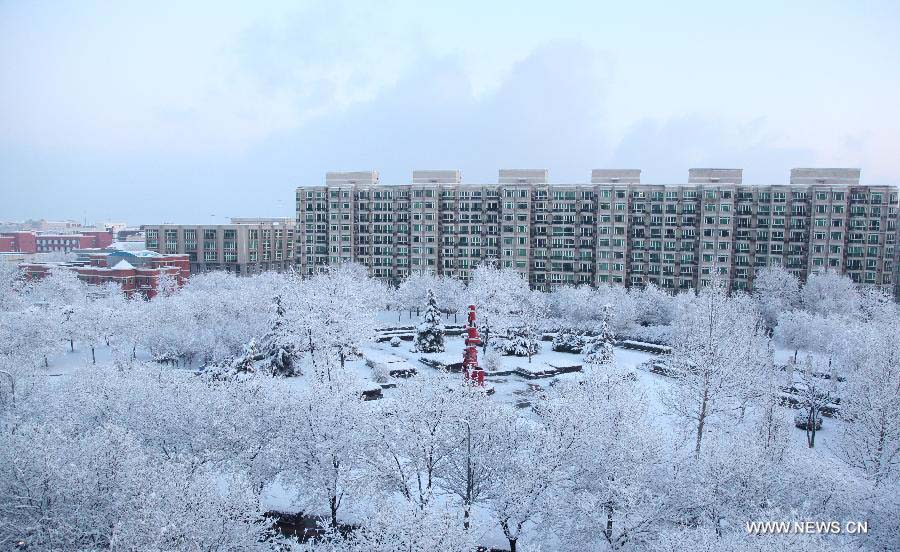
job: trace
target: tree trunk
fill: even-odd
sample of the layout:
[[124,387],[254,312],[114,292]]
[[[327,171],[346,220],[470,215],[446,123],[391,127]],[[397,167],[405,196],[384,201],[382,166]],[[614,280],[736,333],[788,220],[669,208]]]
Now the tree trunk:
[[48,359],[46,355],[44,355],[44,364],[45,368],[49,367]]
[[708,395],[708,389],[704,387],[702,398],[700,411],[698,417],[698,421],[695,451],[695,456],[699,458],[701,448],[701,444],[705,423],[707,405]]
[[808,448],[814,448],[816,428],[816,409],[810,409],[807,421],[807,432]]
[[337,496],[330,496],[331,522],[331,527],[336,529],[338,525],[337,518],[337,509],[338,511]]
[[92,360],[92,364],[96,365],[95,348],[93,344],[92,344],[91,343]]
[[606,505],[607,514],[607,518],[606,527],[604,531],[604,534],[607,540],[610,544],[612,543],[613,523],[613,508],[611,504]]
[[510,552],[516,552],[516,547],[517,539],[509,538],[510,550]]
[[467,463],[466,474],[467,478],[466,485],[466,495],[464,499],[464,529],[468,530],[470,526],[470,512],[472,501],[472,497],[474,485],[474,469],[472,465],[472,450],[471,425],[467,424],[466,429],[467,427]]
[[74,352],[74,340],[70,339],[69,338],[70,347],[70,351],[73,352]]

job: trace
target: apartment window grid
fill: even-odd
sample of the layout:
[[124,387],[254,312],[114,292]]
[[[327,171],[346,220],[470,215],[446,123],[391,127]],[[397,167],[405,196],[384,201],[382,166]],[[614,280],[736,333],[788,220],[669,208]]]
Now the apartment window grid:
[[[521,183],[477,186],[463,184],[374,186],[364,191],[318,189],[298,190],[296,262],[305,273],[319,265],[353,260],[369,266],[371,273],[396,284],[412,270],[428,270],[467,279],[476,264],[491,256],[504,266],[522,271],[536,288],[549,289],[558,285],[618,283],[628,285],[654,284],[672,290],[696,287],[717,268],[735,289],[751,289],[756,269],[778,263],[804,278],[811,271],[832,268],[846,271],[862,282],[890,285],[894,279],[897,194],[889,190],[825,185],[751,186],[721,183],[660,186],[615,183],[566,186]],[[846,251],[851,237],[871,247]],[[316,201],[327,195],[329,202]]]

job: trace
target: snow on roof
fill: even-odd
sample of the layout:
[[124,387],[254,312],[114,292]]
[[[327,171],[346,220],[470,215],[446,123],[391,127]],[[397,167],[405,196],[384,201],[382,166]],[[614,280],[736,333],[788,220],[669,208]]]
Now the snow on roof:
[[144,249],[145,250],[133,251],[129,251],[127,252],[139,257],[143,257],[147,258],[152,257],[162,257],[163,255],[157,252],[152,251]]
[[134,266],[124,259],[121,259],[116,265],[111,268],[114,270],[133,270]]
[[144,242],[130,242],[116,241],[111,244],[108,248],[124,251],[134,252],[137,251],[144,250]]

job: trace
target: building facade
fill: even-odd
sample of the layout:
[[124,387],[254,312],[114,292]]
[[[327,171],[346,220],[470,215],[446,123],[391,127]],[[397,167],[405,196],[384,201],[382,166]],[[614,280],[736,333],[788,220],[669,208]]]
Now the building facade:
[[269,218],[265,219],[231,219],[231,224],[205,225],[178,225],[168,224],[143,226],[147,250],[168,254],[186,254],[190,261],[191,273],[197,273],[215,270],[223,270],[240,275],[252,274],[269,270],[284,270],[294,266],[295,234],[295,222],[289,218]]
[[98,285],[112,282],[118,284],[128,296],[138,294],[151,300],[158,292],[161,278],[169,276],[177,286],[184,285],[190,274],[188,255],[166,255],[150,251],[127,251],[108,248],[102,249],[81,250],[78,260],[65,262],[26,262],[18,265],[24,276],[29,279],[42,278],[55,270],[68,270],[76,273],[81,280],[89,284]]
[[813,271],[832,269],[850,276],[856,282],[898,293],[898,189],[894,186],[860,186],[858,169],[792,169],[789,184],[744,185],[741,169],[691,169],[686,184],[663,185],[641,184],[639,170],[593,170],[589,184],[549,184],[547,170],[514,169],[500,171],[498,184],[462,184],[458,171],[414,171],[411,185],[382,185],[376,172],[327,173],[325,185],[302,186],[296,189],[297,241],[296,263],[303,273],[312,273],[318,266],[354,261],[368,266],[372,275],[396,284],[412,271],[426,270],[467,280],[478,261],[495,257],[501,265],[520,271],[536,289],[549,289],[562,285],[614,283],[639,287],[651,282],[667,290],[693,289],[707,282],[717,269],[734,289],[751,290],[756,269],[779,263],[803,280]]
[[68,234],[52,233],[43,233],[28,231],[0,232],[0,252],[12,252],[29,254],[57,252],[67,253],[77,249],[92,248],[101,248],[108,247],[113,241],[113,231],[84,230],[77,233]]

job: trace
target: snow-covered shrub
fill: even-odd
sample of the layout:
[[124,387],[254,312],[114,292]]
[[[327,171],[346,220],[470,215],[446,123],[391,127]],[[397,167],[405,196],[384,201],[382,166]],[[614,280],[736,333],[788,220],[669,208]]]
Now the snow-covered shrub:
[[442,352],[445,350],[444,345],[444,339],[445,329],[440,317],[433,291],[428,289],[428,302],[424,317],[424,321],[417,326],[415,341],[413,352],[431,353]]
[[567,329],[559,332],[554,338],[552,342],[552,350],[559,352],[576,353],[581,353],[586,341],[585,336],[581,333],[572,331]]
[[503,368],[502,361],[502,357],[499,351],[493,347],[488,347],[487,350],[483,356],[483,368],[487,371],[498,371]]
[[401,343],[401,339],[399,337],[395,336],[390,341],[390,345],[393,347],[399,347]]
[[523,333],[519,331],[514,331],[513,335],[491,339],[491,344],[504,355],[510,356],[529,357],[535,355],[540,349],[540,345],[538,341],[530,339]]
[[618,334],[619,339],[638,341],[666,345],[671,345],[672,341],[672,326],[668,325],[654,325],[648,326],[632,325]]

